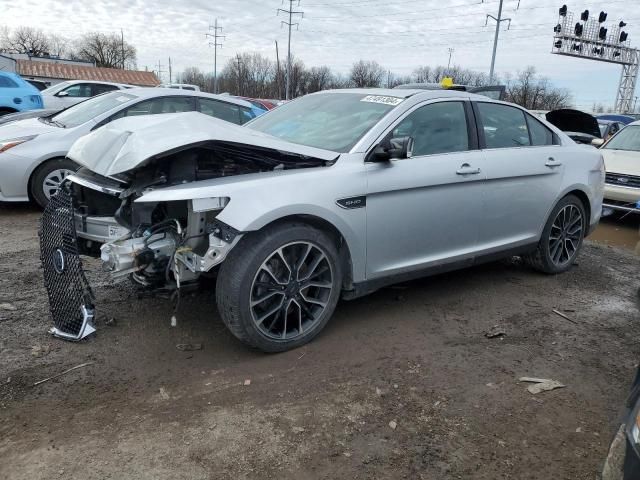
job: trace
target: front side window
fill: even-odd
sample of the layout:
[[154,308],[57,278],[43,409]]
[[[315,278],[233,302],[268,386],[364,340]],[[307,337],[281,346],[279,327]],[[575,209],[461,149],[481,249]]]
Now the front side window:
[[462,102],[443,102],[427,105],[419,108],[407,116],[392,132],[392,137],[399,137],[410,136],[414,139],[413,157],[464,151],[469,150],[469,138],[465,110]]
[[186,112],[195,110],[194,99],[191,97],[181,96],[179,97],[162,97],[146,100],[138,103],[128,108],[123,114],[118,116],[119,119],[122,116],[132,116],[156,114]]
[[92,96],[91,91],[91,84],[75,84],[61,91],[66,93],[68,97],[72,97],[76,98],[80,97],[83,98],[87,98]]
[[609,149],[631,151],[640,151],[640,125],[631,125],[624,128],[603,147],[605,149]]
[[524,112],[517,108],[501,104],[483,103],[477,103],[481,123],[484,133],[486,148],[490,149],[495,148],[509,148],[529,146],[531,145]]
[[319,148],[336,152],[347,152],[375,125],[388,113],[404,101],[403,97],[372,95],[356,93],[323,93],[309,95],[285,104],[253,120],[247,127],[293,143]]

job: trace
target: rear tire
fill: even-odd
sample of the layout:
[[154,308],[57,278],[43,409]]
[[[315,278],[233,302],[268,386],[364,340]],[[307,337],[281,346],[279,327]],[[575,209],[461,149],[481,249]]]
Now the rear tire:
[[298,347],[312,340],[326,325],[334,311],[340,295],[343,271],[334,239],[325,232],[305,224],[295,223],[285,223],[269,227],[259,232],[247,234],[234,248],[220,267],[216,288],[217,306],[224,323],[241,342],[265,352],[280,352]]
[[556,206],[552,211],[546,224],[537,247],[535,251],[523,257],[526,262],[535,269],[548,274],[555,274],[562,273],[570,269],[578,255],[587,229],[587,220],[584,206],[581,200],[573,195],[566,195]]
[[78,165],[69,159],[63,158],[49,160],[36,169],[31,178],[30,191],[32,199],[42,208],[46,207],[51,196],[56,193],[61,183],[68,175],[73,173],[78,169]]

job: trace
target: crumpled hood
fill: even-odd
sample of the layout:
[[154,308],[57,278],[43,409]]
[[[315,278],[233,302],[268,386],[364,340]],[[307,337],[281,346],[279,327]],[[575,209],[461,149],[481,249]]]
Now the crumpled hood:
[[570,109],[561,109],[548,112],[545,116],[547,121],[561,130],[565,132],[573,132],[586,134],[597,138],[601,138],[601,134],[599,128],[596,118],[591,115],[581,111]]
[[216,141],[250,145],[331,161],[338,157],[339,153],[291,143],[259,132],[196,112],[173,114],[162,114],[124,118],[112,122],[77,140],[70,149],[67,156],[76,162],[103,176],[113,175],[131,170],[141,165],[151,158],[164,153],[179,150],[187,146],[205,142]]
[[48,134],[48,133],[64,131],[64,129],[43,123],[36,118],[21,120],[6,124],[0,125],[0,141],[2,141],[34,135]]

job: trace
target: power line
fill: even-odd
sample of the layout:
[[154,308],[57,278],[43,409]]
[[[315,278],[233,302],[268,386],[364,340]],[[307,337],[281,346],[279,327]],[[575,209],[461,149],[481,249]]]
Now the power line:
[[[299,25],[298,23],[293,23],[293,15],[300,15],[300,17],[304,17],[304,11],[293,11],[293,3],[297,0],[285,0],[289,2],[289,7],[287,10],[280,8],[277,11],[277,16],[281,12],[288,15],[288,21],[281,21],[281,25],[288,25],[288,43],[287,66],[286,91],[286,100],[290,100],[290,87],[291,83],[290,79],[291,75],[291,31],[293,26],[296,26],[297,29]],[[298,5],[300,4],[300,0],[298,0]]]
[[222,43],[218,43],[218,39],[223,39],[227,37],[218,34],[222,31],[222,27],[218,27],[218,21],[216,17],[213,27],[211,24],[209,27],[209,31],[213,31],[213,33],[205,33],[205,37],[208,37],[214,40],[208,44],[214,48],[214,77],[213,94],[217,93],[217,53],[218,47],[222,47]]

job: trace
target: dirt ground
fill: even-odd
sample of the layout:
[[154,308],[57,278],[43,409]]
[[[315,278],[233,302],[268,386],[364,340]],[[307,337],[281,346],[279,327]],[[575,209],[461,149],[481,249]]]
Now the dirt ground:
[[[226,331],[216,311],[212,291],[203,291],[183,301],[176,328],[171,326],[167,299],[138,299],[127,284],[110,286],[95,262],[88,265],[101,314],[96,335],[80,343],[69,343],[49,337],[48,307],[40,271],[36,231],[39,212],[31,206],[0,206],[0,478],[5,479],[326,479],[595,479],[617,425],[640,352],[638,297],[640,259],[625,251],[587,242],[577,265],[568,274],[552,277],[536,274],[516,261],[500,262],[390,288],[353,302],[341,302],[327,329],[310,345],[284,354],[266,355],[247,350]],[[550,378],[566,384],[565,388],[533,395],[517,379],[522,376]],[[93,363],[35,387],[33,383],[85,362]],[[507,335],[489,340],[483,333],[495,325],[502,325]],[[175,349],[181,343],[203,343],[203,350],[186,352]],[[573,323],[551,311],[561,309]]]

